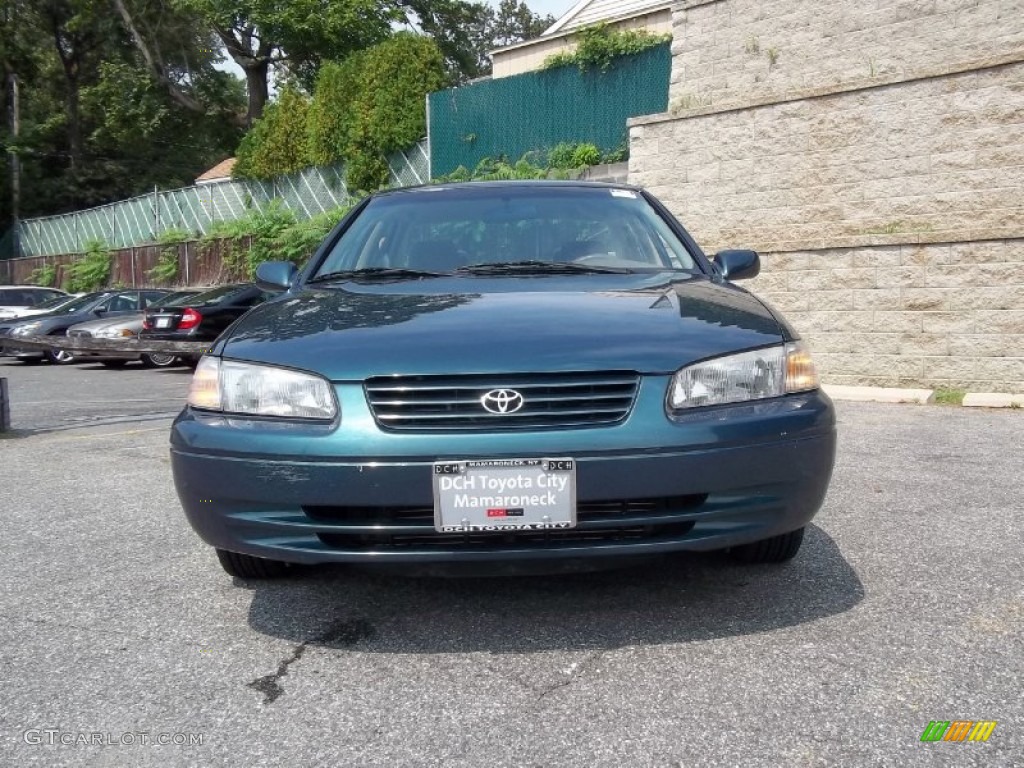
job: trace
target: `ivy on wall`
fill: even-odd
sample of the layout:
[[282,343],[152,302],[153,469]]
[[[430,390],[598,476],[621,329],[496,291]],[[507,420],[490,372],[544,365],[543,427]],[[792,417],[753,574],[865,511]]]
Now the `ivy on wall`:
[[603,72],[608,70],[614,60],[619,57],[635,54],[672,40],[671,34],[654,34],[646,30],[617,30],[604,22],[581,28],[573,37],[577,47],[572,51],[562,51],[546,58],[541,69],[550,69],[566,66],[575,65],[582,71],[596,69]]

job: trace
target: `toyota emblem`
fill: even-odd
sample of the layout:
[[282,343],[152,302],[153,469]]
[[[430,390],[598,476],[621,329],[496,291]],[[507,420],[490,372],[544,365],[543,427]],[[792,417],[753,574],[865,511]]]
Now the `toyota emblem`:
[[508,389],[495,389],[484,394],[480,399],[482,406],[489,412],[501,415],[505,415],[517,412],[522,408],[525,402],[522,394],[514,390]]

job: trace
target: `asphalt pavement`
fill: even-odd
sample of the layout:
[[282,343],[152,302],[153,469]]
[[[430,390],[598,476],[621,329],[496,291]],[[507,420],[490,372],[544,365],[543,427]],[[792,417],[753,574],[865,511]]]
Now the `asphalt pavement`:
[[[15,433],[0,440],[0,556],[5,567],[0,606],[0,766],[866,766],[1007,766],[1024,764],[1024,586],[1022,582],[1024,493],[1021,452],[1024,411],[841,403],[839,456],[830,493],[796,560],[782,566],[740,566],[719,555],[675,557],[632,569],[564,576],[451,579],[328,566],[264,584],[233,582],[183,520],[169,476],[166,432],[188,389],[189,371],[28,366],[0,358],[0,376],[9,379]],[[923,729],[934,720],[995,720],[998,724],[986,743],[920,742]]]

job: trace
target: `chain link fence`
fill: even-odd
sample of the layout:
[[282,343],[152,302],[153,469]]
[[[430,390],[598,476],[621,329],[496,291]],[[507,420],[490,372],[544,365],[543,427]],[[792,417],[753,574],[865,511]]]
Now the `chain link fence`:
[[428,117],[432,173],[437,177],[452,173],[460,165],[472,169],[481,159],[505,156],[514,162],[527,152],[549,150],[560,143],[590,142],[606,153],[626,146],[627,118],[663,112],[667,109],[671,64],[671,45],[667,42],[633,55],[617,57],[605,71],[598,68],[582,72],[575,66],[566,66],[478,82],[428,95]]
[[[170,191],[158,191],[108,205],[67,214],[22,221],[17,240],[11,232],[4,236],[0,257],[24,257],[81,253],[89,240],[99,240],[111,248],[125,248],[154,242],[167,230],[182,230],[193,235],[206,235],[216,223],[238,219],[253,211],[264,210],[274,199],[302,220],[353,202],[346,184],[344,165],[310,168],[266,182],[254,181],[226,181],[205,183]],[[426,183],[430,177],[428,151],[425,140],[406,150],[388,157],[390,186],[401,187]]]

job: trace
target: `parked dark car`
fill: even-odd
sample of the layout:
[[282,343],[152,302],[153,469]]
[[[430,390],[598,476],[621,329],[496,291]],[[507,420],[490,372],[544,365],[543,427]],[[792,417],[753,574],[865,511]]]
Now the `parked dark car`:
[[0,324],[0,338],[5,352],[26,363],[34,363],[46,359],[53,363],[64,364],[72,362],[75,358],[70,351],[58,349],[43,351],[29,347],[19,347],[17,340],[22,337],[65,335],[69,327],[88,320],[102,318],[112,318],[136,313],[170,292],[162,289],[132,289],[128,290],[113,290],[90,293],[51,312]]
[[187,406],[172,425],[171,450],[174,481],[187,518],[230,574],[242,577],[279,576],[291,563],[499,563],[649,555],[686,550],[728,550],[744,561],[777,562],[793,558],[825,496],[833,465],[836,438],[833,405],[821,390],[807,348],[778,312],[732,282],[757,275],[760,260],[754,251],[725,250],[710,259],[659,202],[642,188],[572,182],[452,184],[382,193],[366,198],[344,218],[301,272],[287,262],[261,264],[257,282],[288,293],[251,311],[219,337],[194,374]]
[[[196,295],[186,302],[176,303],[172,306],[162,306],[146,313],[140,338],[153,340],[176,341],[213,341],[232,323],[255,306],[280,293],[280,289],[272,291],[261,289],[251,282],[221,286]],[[199,356],[181,356],[195,362]]]
[[[130,314],[94,319],[73,326],[66,331],[69,337],[110,339],[135,339],[142,330],[145,316],[145,311]],[[178,363],[178,357],[172,354],[102,351],[104,352],[87,352],[77,351],[75,356],[82,360],[96,360],[110,368],[119,368],[134,360],[140,361],[143,367],[152,368],[168,367]],[[158,300],[149,304],[148,309],[152,310],[186,304],[201,291],[190,289],[169,293]]]

